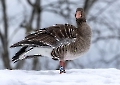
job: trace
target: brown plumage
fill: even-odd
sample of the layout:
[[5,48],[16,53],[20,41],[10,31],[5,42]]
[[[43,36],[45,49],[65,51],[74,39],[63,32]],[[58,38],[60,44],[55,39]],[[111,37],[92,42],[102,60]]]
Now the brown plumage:
[[[22,46],[22,47],[15,55],[12,59],[14,62],[28,58],[41,56],[45,56],[52,57],[54,59],[59,59],[60,61],[60,73],[61,73],[65,72],[64,61],[68,60],[72,60],[77,58],[87,51],[89,49],[91,40],[91,30],[89,26],[87,25],[86,21],[85,14],[82,8],[77,8],[75,15],[76,18],[77,28],[75,26],[68,24],[57,24],[53,26],[48,27],[43,29],[41,29],[25,37],[25,39],[19,42],[12,45],[11,47],[15,47]],[[41,52],[41,50],[46,50],[45,52]],[[33,51],[33,55],[32,53]],[[47,53],[48,51],[48,55]]]

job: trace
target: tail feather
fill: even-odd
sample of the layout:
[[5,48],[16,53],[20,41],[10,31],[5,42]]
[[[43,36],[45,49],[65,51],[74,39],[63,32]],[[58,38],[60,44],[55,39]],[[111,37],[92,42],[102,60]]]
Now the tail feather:
[[43,55],[29,55],[24,58],[25,59],[27,59],[40,57]]
[[29,46],[25,46],[21,48],[15,55],[12,59],[12,60],[14,63],[18,61],[19,60],[19,56],[23,54],[25,51],[26,53],[26,48]]
[[27,39],[33,38],[41,34],[46,32],[46,29],[39,29],[41,30],[36,30],[35,33],[30,34],[25,37]]
[[21,41],[10,46],[10,48],[15,47],[26,45],[33,45],[44,46],[48,46],[48,45],[38,41],[30,41],[25,40]]
[[33,58],[41,57],[41,55],[27,55],[29,56],[25,56],[25,57],[21,59],[17,58],[17,59],[13,61],[15,63],[21,60]]
[[29,46],[25,46],[21,48],[15,55],[12,59],[13,62],[15,63],[21,60],[32,58],[41,57],[43,55],[39,54],[35,54],[39,52],[36,52],[40,50],[37,50],[39,49],[32,51],[36,53],[32,53],[31,49],[32,50],[37,47],[33,46],[34,47]]

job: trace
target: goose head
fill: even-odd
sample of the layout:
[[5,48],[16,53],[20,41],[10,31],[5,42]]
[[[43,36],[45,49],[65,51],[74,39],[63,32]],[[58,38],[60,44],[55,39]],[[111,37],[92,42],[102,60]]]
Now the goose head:
[[77,23],[84,22],[86,22],[85,13],[83,9],[84,8],[77,8],[76,11],[75,16]]

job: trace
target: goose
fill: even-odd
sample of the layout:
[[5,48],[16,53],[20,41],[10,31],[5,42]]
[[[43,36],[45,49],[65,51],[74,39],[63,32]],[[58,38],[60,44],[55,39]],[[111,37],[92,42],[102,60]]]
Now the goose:
[[76,21],[77,27],[74,26],[69,24],[57,24],[53,26],[48,27],[41,29],[38,30],[33,33],[32,33],[28,35],[22,40],[16,43],[11,45],[10,47],[17,47],[21,46],[21,49],[16,53],[12,59],[12,60],[14,63],[20,60],[26,59],[28,58],[32,58],[36,57],[45,56],[49,57],[55,60],[59,60],[60,68],[59,66],[60,73],[66,73],[65,68],[65,61],[68,60],[73,60],[79,57],[85,53],[87,52],[90,47],[91,43],[91,37],[92,33],[91,29],[87,23],[86,22],[85,13],[83,9],[84,8],[77,8],[75,14]]

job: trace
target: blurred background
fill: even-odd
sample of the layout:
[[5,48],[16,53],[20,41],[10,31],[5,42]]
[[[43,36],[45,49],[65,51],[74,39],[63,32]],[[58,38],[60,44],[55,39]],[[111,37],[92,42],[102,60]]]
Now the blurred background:
[[81,7],[84,8],[86,14],[87,22],[91,28],[93,32],[92,39],[92,44],[90,50],[84,55],[78,59],[71,61],[67,61],[66,68],[69,69],[75,68],[79,69],[90,68],[116,68],[120,69],[120,0],[0,0],[0,69],[14,69],[35,70],[44,70],[48,69],[49,70],[53,69],[57,69],[59,65],[59,62],[51,59],[47,57],[41,57],[34,59],[30,59],[24,60],[14,64],[11,60],[11,59],[14,55],[20,48],[9,48],[11,44],[15,43],[23,39],[28,34],[34,31],[35,30],[50,26],[56,24],[63,24],[68,23],[76,26],[75,17],[74,19],[75,12],[77,7]]

